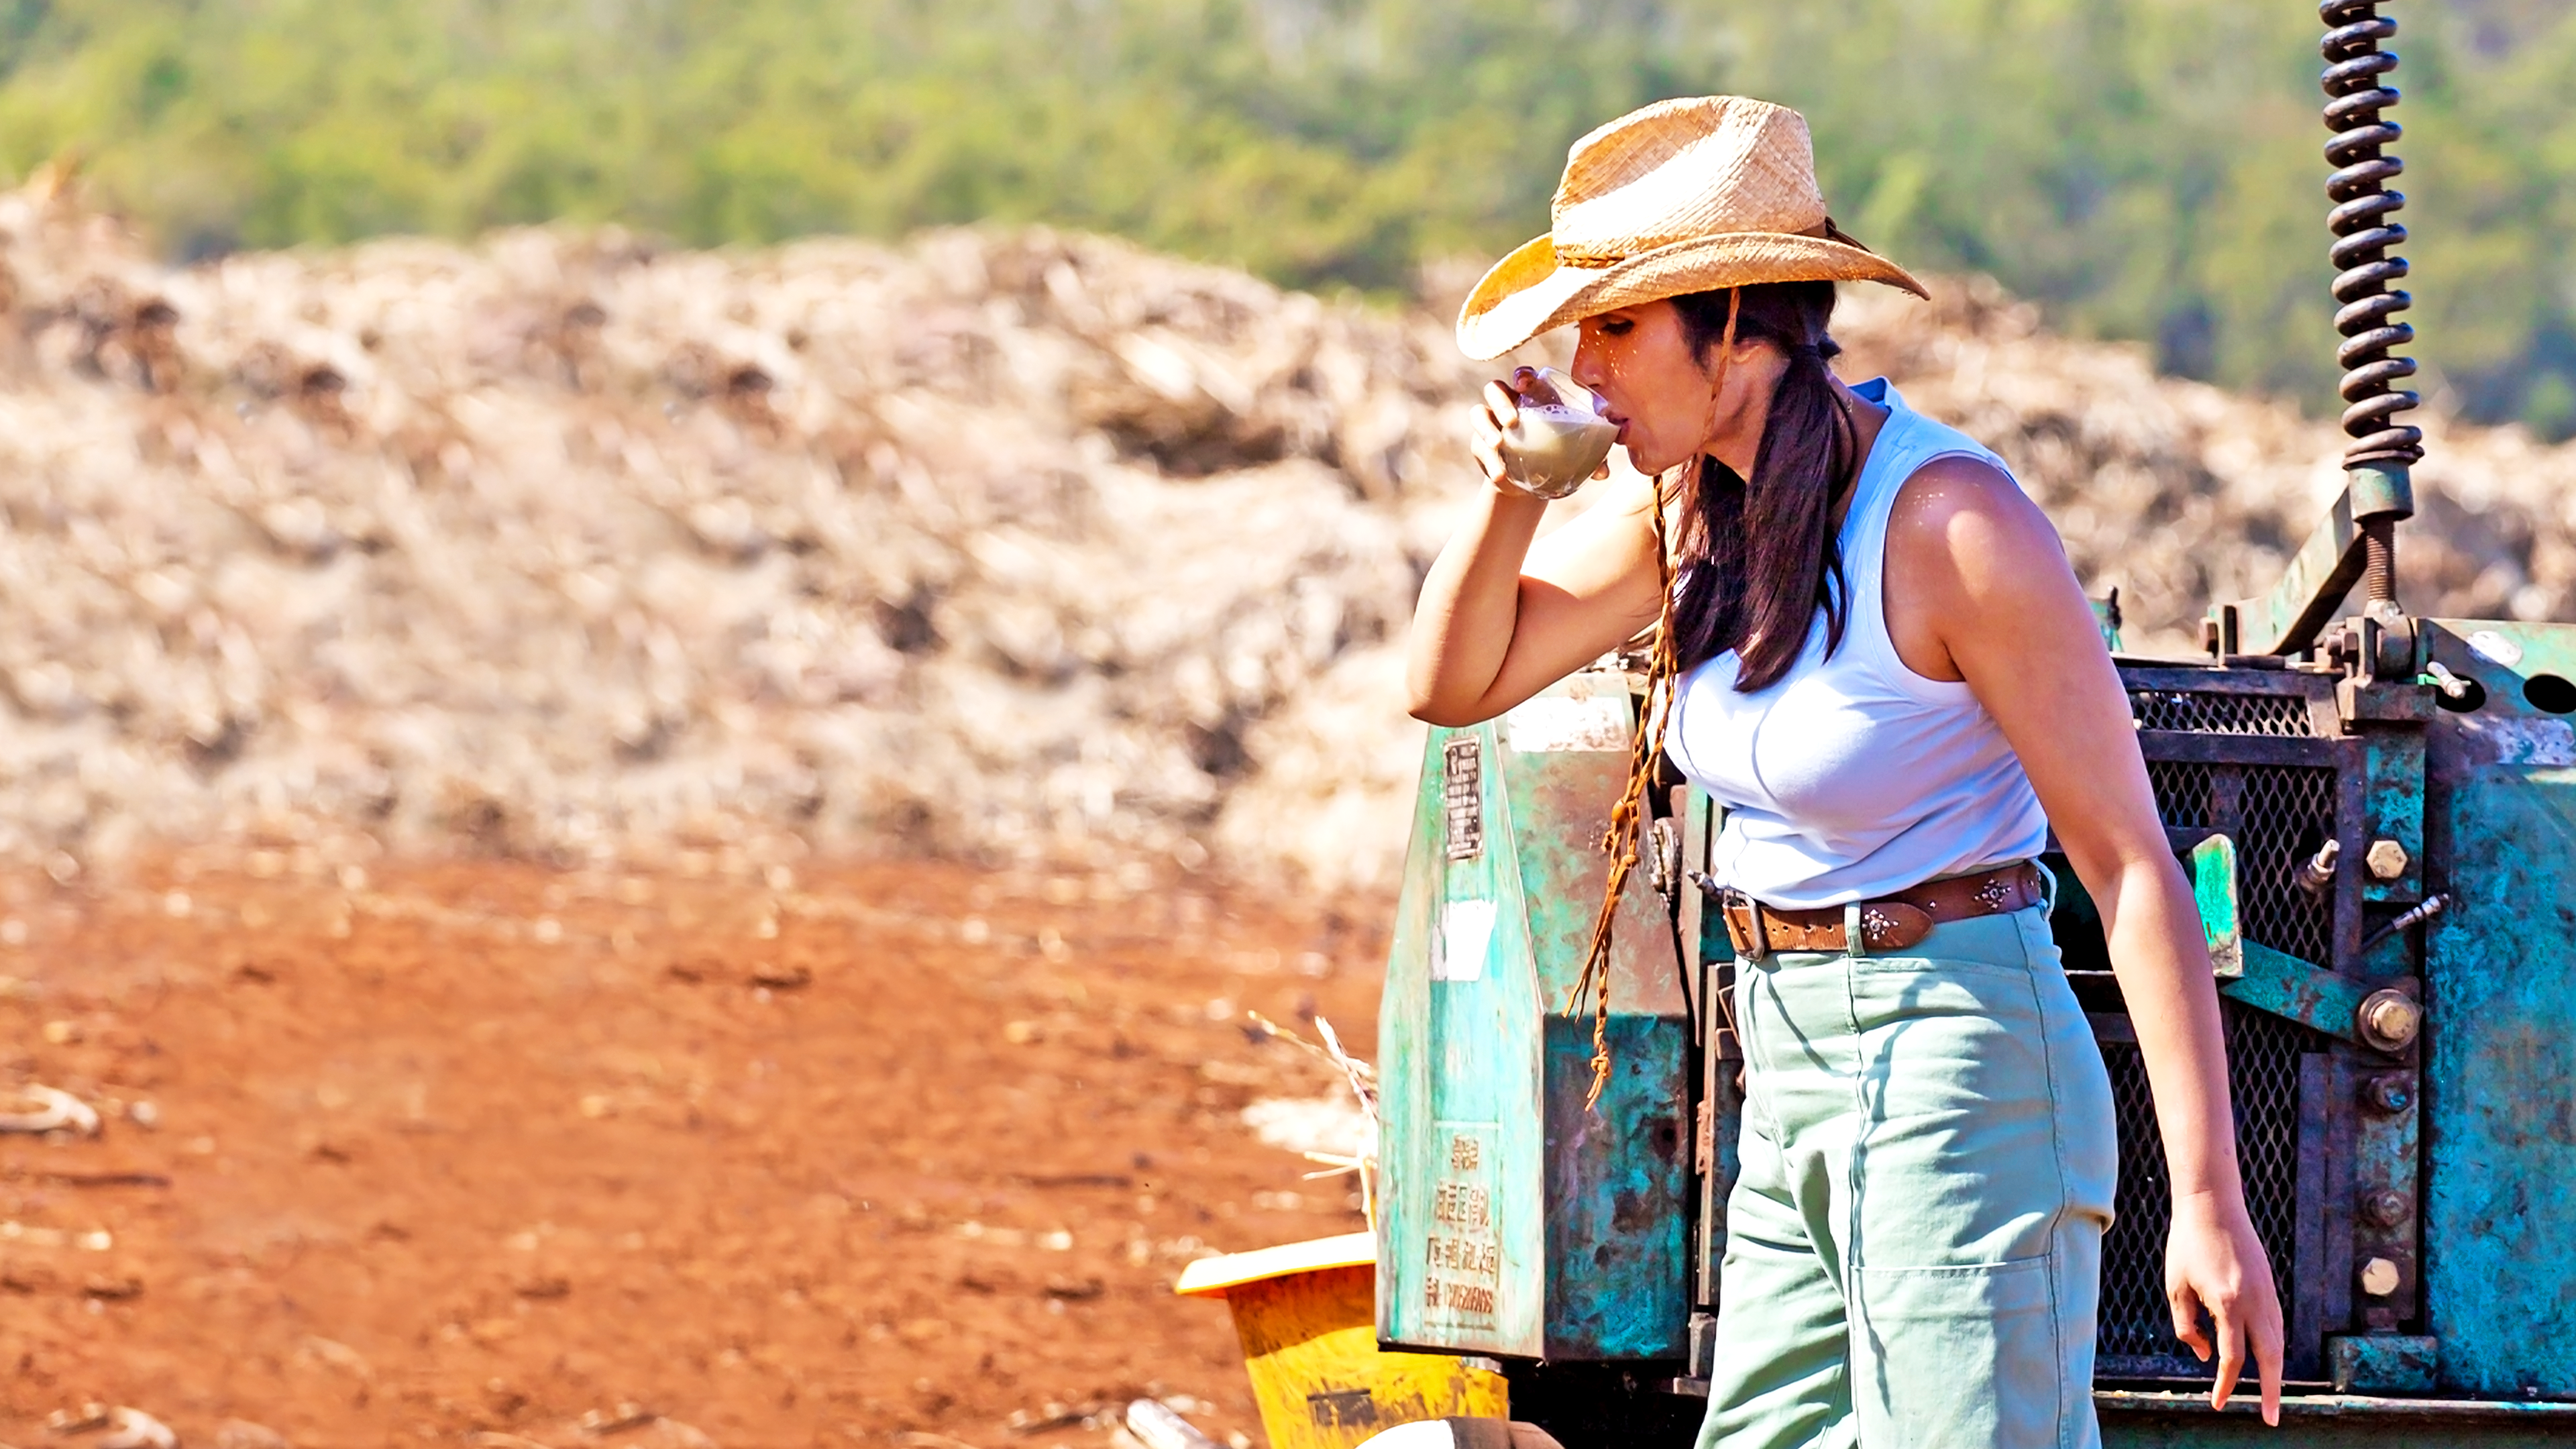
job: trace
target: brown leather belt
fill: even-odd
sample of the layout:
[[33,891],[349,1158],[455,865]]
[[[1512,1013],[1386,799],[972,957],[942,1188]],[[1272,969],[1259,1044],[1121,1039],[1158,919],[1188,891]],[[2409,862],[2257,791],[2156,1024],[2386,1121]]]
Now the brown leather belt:
[[[1923,940],[1938,924],[2021,910],[2043,902],[2042,866],[2026,861],[1983,872],[1929,882],[1858,906],[1864,941],[1869,952],[1898,952]],[[1784,909],[1762,905],[1739,892],[1727,891],[1718,900],[1727,931],[1738,955],[1757,962],[1775,951],[1840,952],[1847,950],[1846,908]]]

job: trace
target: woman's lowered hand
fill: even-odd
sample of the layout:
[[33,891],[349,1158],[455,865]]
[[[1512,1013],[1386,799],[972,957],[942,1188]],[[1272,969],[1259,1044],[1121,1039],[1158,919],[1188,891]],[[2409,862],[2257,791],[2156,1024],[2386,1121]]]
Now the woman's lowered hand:
[[2222,1203],[2217,1193],[2196,1193],[2176,1198],[2167,1246],[2166,1289],[2176,1335],[2205,1363],[2218,1356],[2211,1406],[2223,1409],[2235,1390],[2250,1347],[2258,1372],[2263,1416],[2267,1424],[2278,1425],[2284,1337],[2283,1314],[2269,1262],[2239,1193]]

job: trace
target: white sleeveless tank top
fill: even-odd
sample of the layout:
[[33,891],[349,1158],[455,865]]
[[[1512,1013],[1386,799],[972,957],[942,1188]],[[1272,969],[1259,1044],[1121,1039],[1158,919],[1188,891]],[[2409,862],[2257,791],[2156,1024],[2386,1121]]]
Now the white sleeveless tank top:
[[1818,610],[1801,656],[1783,678],[1756,694],[1737,693],[1738,659],[1732,651],[1709,659],[1679,678],[1666,744],[1681,772],[1727,810],[1711,867],[1715,879],[1775,907],[1816,908],[1876,898],[1933,879],[2036,856],[2045,846],[2047,823],[2022,766],[1997,725],[1965,683],[1926,679],[1901,661],[1886,627],[1882,586],[1887,523],[1902,485],[1929,460],[1961,453],[2003,468],[1999,457],[1959,432],[1914,413],[1884,378],[1853,389],[1890,410],[1858,477],[1838,538],[1848,609],[1843,645],[1827,659],[1825,614]]

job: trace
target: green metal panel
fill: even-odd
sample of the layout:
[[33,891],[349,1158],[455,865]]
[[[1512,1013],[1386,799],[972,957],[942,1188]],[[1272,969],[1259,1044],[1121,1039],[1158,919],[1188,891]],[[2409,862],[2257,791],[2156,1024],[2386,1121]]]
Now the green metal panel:
[[2444,619],[2425,624],[2425,657],[2477,686],[2478,709],[2443,713],[2428,734],[2428,844],[2436,889],[2449,894],[2449,909],[2426,930],[2426,1060],[2422,1111],[2425,1171],[2423,1276],[2430,1331],[2441,1339],[2439,1377],[2445,1391],[2507,1397],[2576,1395],[2576,1083],[2576,1039],[2566,1020],[2576,989],[2576,728],[2543,704],[2565,709],[2576,672],[2576,626]]
[[2245,942],[2242,938],[2238,854],[2234,841],[2224,834],[2213,834],[2195,846],[2185,862],[2192,878],[2196,906],[2204,928],[2207,947],[2214,975],[2226,981],[2245,975]]
[[[1461,731],[1434,731],[1429,742],[1381,1019],[1381,1069],[1389,1083],[1381,1108],[1378,1316],[1380,1337],[1389,1342],[1500,1354],[1534,1354],[1541,1344],[1539,1143],[1533,1130],[1540,1102],[1532,1040],[1540,1010],[1517,874],[1506,858],[1513,826],[1505,792],[1490,788],[1497,732],[1488,724]],[[1458,760],[1473,763],[1464,801],[1454,799]]]
[[2345,1040],[2358,1039],[2358,1011],[2370,988],[2345,976],[2250,941],[2242,943],[2242,968],[2237,978],[2223,981],[2219,990],[2225,995]]
[[[1613,1076],[1598,1105],[1588,1109],[1592,1021],[1588,1001],[1568,1011],[1608,869],[1597,840],[1625,779],[1634,716],[1622,675],[1578,675],[1495,723],[1432,734],[1381,1018],[1381,1057],[1390,1083],[1382,1126],[1379,1336],[1390,1343],[1562,1361],[1680,1358],[1689,1309],[1689,1022],[1670,921],[1641,867],[1621,908],[1611,966]],[[1473,787],[1460,786],[1459,751],[1475,760]]]
[[[2372,841],[2393,841],[2405,855],[2405,868],[2395,879],[2382,880],[2364,866],[2362,877],[2363,898],[2368,902],[2411,904],[2423,898],[2424,736],[2419,728],[2363,725],[2358,728],[2365,741],[2364,758],[2365,815]],[[2385,969],[2398,973],[2408,969],[2401,952]]]

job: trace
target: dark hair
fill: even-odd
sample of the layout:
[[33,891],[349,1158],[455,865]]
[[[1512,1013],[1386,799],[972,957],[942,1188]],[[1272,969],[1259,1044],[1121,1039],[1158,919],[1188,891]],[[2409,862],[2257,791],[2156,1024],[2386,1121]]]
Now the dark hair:
[[1849,621],[1834,512],[1854,484],[1860,463],[1856,423],[1836,393],[1828,363],[1841,350],[1827,333],[1836,295],[1832,281],[1754,284],[1741,289],[1740,305],[1725,289],[1674,297],[1686,340],[1703,368],[1711,368],[1735,305],[1735,338],[1767,342],[1785,355],[1788,364],[1770,400],[1750,482],[1714,458],[1703,456],[1684,513],[1678,549],[1679,585],[1673,609],[1677,665],[1685,670],[1728,650],[1740,651],[1738,690],[1752,693],[1779,681],[1801,654],[1819,608],[1826,615],[1828,656],[1839,648]]

